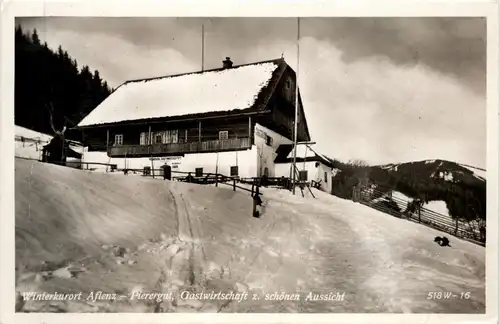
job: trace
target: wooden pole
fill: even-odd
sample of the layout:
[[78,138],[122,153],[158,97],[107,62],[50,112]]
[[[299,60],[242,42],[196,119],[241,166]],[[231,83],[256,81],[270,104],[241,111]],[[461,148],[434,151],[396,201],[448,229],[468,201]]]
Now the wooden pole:
[[202,24],[202,45],[201,43],[202,50],[201,55],[202,63],[201,70],[204,71],[204,24]]
[[199,140],[197,141],[201,142],[201,121],[199,121],[198,130],[199,128]]
[[252,127],[252,121],[251,116],[249,116],[248,125],[248,136],[250,140],[252,136],[251,125]]
[[[151,125],[149,125],[148,136],[147,143],[145,143],[149,146],[152,144],[152,140]],[[149,149],[148,147],[148,152],[149,150]]]
[[[84,132],[82,129],[82,153],[81,162],[85,162],[85,143],[84,136]],[[84,165],[85,164],[81,163],[81,169],[84,170]],[[107,153],[108,155],[108,152]]]
[[[300,39],[300,19],[298,16],[297,21],[297,68],[295,82],[295,106],[294,139],[294,146],[293,165],[293,169],[295,169],[296,165],[297,142],[298,118],[299,101],[298,86],[299,64],[300,49],[299,45]],[[295,185],[296,179],[295,172],[292,172],[293,178],[293,184],[292,191],[295,195]]]
[[151,158],[151,170],[153,179],[155,179],[154,166],[154,160],[155,159]]

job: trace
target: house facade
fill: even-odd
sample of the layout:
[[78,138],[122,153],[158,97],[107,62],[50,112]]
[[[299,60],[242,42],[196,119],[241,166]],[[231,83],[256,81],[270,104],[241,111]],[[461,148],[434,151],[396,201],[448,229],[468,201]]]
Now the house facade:
[[[157,168],[164,164],[172,165],[172,171],[194,172],[200,169],[205,173],[220,173],[228,176],[255,177],[264,175],[275,176],[275,165],[276,149],[282,144],[292,144],[294,125],[295,103],[295,73],[283,59],[260,62],[236,66],[227,57],[221,68],[186,74],[130,81],[125,82],[78,124],[76,128],[81,132],[82,140],[86,147],[83,158],[84,162],[103,162],[117,164],[118,168],[141,169],[146,166]],[[310,141],[310,135],[299,94],[298,141]]]
[[[333,179],[338,171],[333,164],[333,160],[322,154],[318,153],[309,145],[298,145],[296,155],[296,167],[298,172],[296,172],[296,179],[300,181],[315,182],[321,190],[332,194]],[[278,150],[278,154],[275,160],[275,171],[277,177],[290,177],[291,171],[292,171],[294,151],[293,150],[293,145],[283,144]]]

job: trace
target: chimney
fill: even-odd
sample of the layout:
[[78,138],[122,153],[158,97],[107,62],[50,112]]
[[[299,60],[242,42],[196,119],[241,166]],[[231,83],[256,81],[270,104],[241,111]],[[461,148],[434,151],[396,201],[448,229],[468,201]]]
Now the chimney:
[[230,59],[230,57],[226,57],[226,61],[225,59],[222,63],[223,63],[223,68],[225,69],[232,68],[233,64],[233,63]]

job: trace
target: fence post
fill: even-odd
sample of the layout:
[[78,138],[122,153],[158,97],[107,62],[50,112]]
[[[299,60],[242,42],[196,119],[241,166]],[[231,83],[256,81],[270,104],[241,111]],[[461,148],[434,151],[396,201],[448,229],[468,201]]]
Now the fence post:
[[354,202],[359,202],[358,190],[357,186],[353,186],[352,193],[352,197]]
[[258,210],[257,212],[257,204],[261,204],[257,201],[260,200],[259,193],[259,185],[256,185],[255,191],[255,195],[252,195],[253,205],[252,216],[256,218],[258,218],[260,217],[259,213],[260,214]]
[[233,179],[233,191],[236,191],[236,179]]
[[218,178],[219,176],[216,172],[215,176],[216,176],[215,182],[215,186],[218,187]]
[[255,178],[252,182],[251,194],[253,195],[254,193],[255,180]]
[[418,221],[420,224],[421,220],[421,206],[419,205],[417,206],[418,216]]
[[459,224],[458,217],[456,220],[455,233],[456,236],[458,234],[458,230]]

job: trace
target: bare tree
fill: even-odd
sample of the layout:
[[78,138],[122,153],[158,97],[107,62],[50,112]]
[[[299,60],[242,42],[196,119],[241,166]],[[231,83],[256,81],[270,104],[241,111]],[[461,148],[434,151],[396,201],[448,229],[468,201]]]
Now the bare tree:
[[360,167],[368,167],[369,165],[366,161],[358,159],[352,159],[348,161],[348,164],[353,166]]
[[65,160],[65,150],[66,144],[65,137],[65,133],[67,129],[66,122],[67,124],[67,119],[65,119],[62,130],[57,130],[54,125],[53,117],[54,113],[54,108],[52,102],[49,102],[48,106],[47,104],[47,109],[49,113],[50,119],[50,124],[52,129],[54,133],[54,138],[58,137],[61,141],[61,162],[62,164]]

